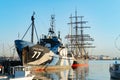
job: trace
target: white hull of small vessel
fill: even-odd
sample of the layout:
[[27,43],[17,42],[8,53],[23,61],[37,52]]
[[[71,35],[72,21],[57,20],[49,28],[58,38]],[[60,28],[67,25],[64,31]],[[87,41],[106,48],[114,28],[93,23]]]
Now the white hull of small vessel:
[[11,67],[11,74],[13,77],[8,80],[32,80],[33,79],[35,75],[32,75],[30,69],[29,71],[30,67],[20,66],[13,66],[15,67]]
[[31,80],[35,77],[33,76],[28,76],[30,77],[26,77],[14,78],[9,79],[11,80]]

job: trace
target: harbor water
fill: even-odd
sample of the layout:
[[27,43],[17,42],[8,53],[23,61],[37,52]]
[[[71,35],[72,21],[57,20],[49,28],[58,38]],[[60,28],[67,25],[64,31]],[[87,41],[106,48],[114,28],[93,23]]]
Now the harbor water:
[[[89,66],[87,67],[79,67],[75,69],[66,70],[60,71],[59,70],[55,71],[50,71],[40,72],[36,73],[36,78],[40,79],[41,80],[118,80],[116,79],[111,79],[110,77],[109,68],[110,64],[114,63],[116,61],[112,60],[96,60],[98,61],[93,60],[91,61],[89,61]],[[119,60],[118,62],[120,62]]]

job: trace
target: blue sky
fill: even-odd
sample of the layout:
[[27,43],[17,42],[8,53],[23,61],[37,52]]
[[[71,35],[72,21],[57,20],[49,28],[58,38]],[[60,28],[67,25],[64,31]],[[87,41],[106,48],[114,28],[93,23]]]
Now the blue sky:
[[[78,15],[85,16],[84,19],[85,20],[89,21],[88,22],[87,26],[91,26],[92,27],[88,30],[87,28],[86,32],[90,34],[95,40],[93,43],[97,47],[89,50],[90,54],[100,55],[101,54],[113,56],[120,56],[120,51],[117,50],[114,44],[116,39],[116,37],[118,37],[120,33],[120,0],[0,0],[0,45],[0,51],[1,55],[5,55],[8,54],[9,56],[9,50],[4,52],[6,53],[4,54],[2,53],[3,49],[3,44],[5,49],[6,48],[9,49],[9,44],[10,46],[14,45],[14,40],[17,39],[18,39],[18,33],[20,34],[20,38],[21,38],[29,26],[31,22],[30,18],[34,10],[36,14],[35,17],[35,25],[37,29],[39,36],[42,34],[47,34],[48,28],[49,28],[50,18],[51,14],[55,14],[56,22],[56,32],[61,30],[61,34],[63,42],[65,42],[64,38],[67,33],[68,35],[69,29],[69,25],[66,23],[69,23],[69,17],[72,13],[74,16],[75,9],[77,8]],[[118,46],[120,46],[119,44],[120,40],[117,40]]]

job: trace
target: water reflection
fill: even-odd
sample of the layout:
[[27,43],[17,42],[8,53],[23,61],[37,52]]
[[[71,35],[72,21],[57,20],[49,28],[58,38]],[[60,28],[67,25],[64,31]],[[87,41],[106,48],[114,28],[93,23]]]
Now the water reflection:
[[70,80],[87,80],[88,73],[89,69],[88,67],[79,67],[75,69],[74,70],[74,74],[73,79]]
[[86,79],[88,75],[88,69],[89,71],[88,67],[79,67],[75,69],[70,68],[72,69],[62,70],[58,70],[50,71],[36,72],[35,75],[36,75],[34,79],[33,80],[39,79],[42,80],[88,80]]

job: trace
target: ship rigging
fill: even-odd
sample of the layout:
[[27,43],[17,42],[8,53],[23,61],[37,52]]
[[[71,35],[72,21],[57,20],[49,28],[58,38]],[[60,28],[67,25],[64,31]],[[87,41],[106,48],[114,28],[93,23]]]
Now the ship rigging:
[[72,16],[72,15],[68,18],[70,18],[70,23],[67,23],[71,25],[70,30],[70,34],[69,34],[64,38],[68,39],[69,43],[68,41],[68,47],[70,52],[72,52],[77,62],[78,59],[88,59],[88,53],[86,49],[87,48],[92,48],[96,47],[91,45],[93,44],[91,42],[95,40],[89,36],[91,35],[87,34],[85,34],[84,31],[85,28],[91,28],[89,26],[85,26],[83,25],[87,23],[88,22],[83,20],[84,16],[79,16],[77,15],[77,11],[75,11],[75,16]]

